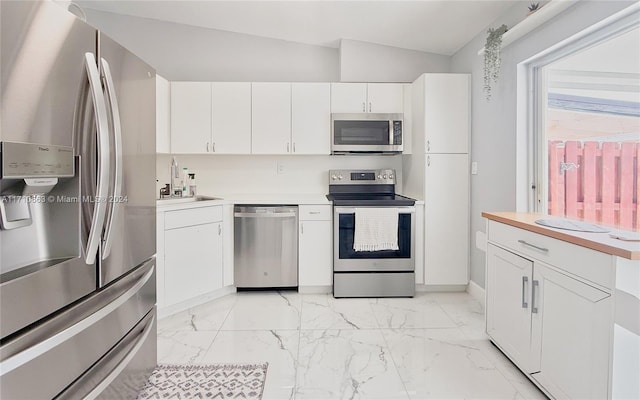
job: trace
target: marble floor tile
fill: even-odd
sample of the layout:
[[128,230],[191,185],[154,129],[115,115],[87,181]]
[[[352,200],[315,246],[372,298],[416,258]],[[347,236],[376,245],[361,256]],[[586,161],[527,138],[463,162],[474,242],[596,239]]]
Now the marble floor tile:
[[368,299],[335,299],[332,295],[321,294],[319,295],[303,295],[302,300],[302,308],[301,329],[377,329],[378,325],[369,301]]
[[518,395],[518,391],[489,360],[479,348],[473,346],[473,342],[469,341],[460,329],[415,329],[411,330],[382,330],[389,347],[391,354],[411,399],[513,399]]
[[263,396],[263,400],[274,399],[293,399],[295,387],[299,336],[299,331],[294,330],[268,331],[220,331],[205,356],[200,360],[204,363],[269,363]]
[[430,293],[428,297],[435,300],[456,325],[456,326],[462,330],[469,339],[486,339],[484,309],[481,303],[465,292],[457,292],[453,293]]
[[228,315],[220,330],[268,330],[299,329],[300,325],[301,311],[301,302],[302,296],[296,292],[282,291],[284,292],[246,292],[237,294],[237,300]]
[[457,326],[453,320],[448,316],[440,306],[437,301],[423,294],[418,294],[413,298],[387,298],[371,299],[371,305],[380,328],[452,328]]
[[188,364],[199,363],[204,356],[216,337],[217,332],[206,331],[200,332],[178,331],[166,331],[158,334],[158,363],[167,364]]
[[158,321],[158,332],[177,331],[217,331],[222,325],[229,312],[238,298],[234,295],[229,295],[194,307],[170,316],[163,318]]
[[380,330],[353,330],[301,330],[300,335],[299,364],[297,378],[296,399],[407,399],[406,391],[390,355]]

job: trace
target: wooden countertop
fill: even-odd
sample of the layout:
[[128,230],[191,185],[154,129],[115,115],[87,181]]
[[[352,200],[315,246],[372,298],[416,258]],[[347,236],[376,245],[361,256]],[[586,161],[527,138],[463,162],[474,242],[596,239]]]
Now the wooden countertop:
[[539,219],[551,219],[560,217],[531,213],[509,212],[483,212],[482,216],[488,219],[554,238],[605,253],[632,260],[640,260],[640,242],[636,241],[627,241],[610,237],[610,234],[629,232],[611,227],[607,227],[612,231],[607,233],[601,233],[581,232],[552,228],[536,224],[535,221]]

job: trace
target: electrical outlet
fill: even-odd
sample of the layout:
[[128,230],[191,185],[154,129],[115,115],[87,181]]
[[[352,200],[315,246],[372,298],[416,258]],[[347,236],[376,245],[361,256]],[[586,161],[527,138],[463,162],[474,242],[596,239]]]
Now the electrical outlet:
[[471,174],[473,175],[477,175],[478,173],[478,163],[474,161],[474,162],[471,163]]
[[285,172],[285,167],[283,163],[279,162],[277,164],[277,173],[280,174],[284,174]]

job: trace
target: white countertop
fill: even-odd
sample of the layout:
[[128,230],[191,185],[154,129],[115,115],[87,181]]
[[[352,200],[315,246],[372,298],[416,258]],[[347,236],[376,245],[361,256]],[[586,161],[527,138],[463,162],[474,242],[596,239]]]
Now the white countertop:
[[314,204],[329,205],[332,203],[327,199],[325,194],[227,194],[219,195],[204,195],[200,196],[210,199],[195,201],[189,198],[164,199],[156,201],[157,210],[162,212],[175,210],[196,208],[230,204],[292,205],[309,205]]

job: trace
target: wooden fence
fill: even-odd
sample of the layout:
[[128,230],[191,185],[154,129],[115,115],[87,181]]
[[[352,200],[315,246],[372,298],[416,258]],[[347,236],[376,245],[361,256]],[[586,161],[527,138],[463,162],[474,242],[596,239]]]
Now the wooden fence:
[[640,143],[626,142],[608,142],[548,141],[549,169],[549,195],[548,210],[549,214],[587,220],[613,226],[618,226],[623,229],[640,229],[640,214],[639,210],[640,188]]

